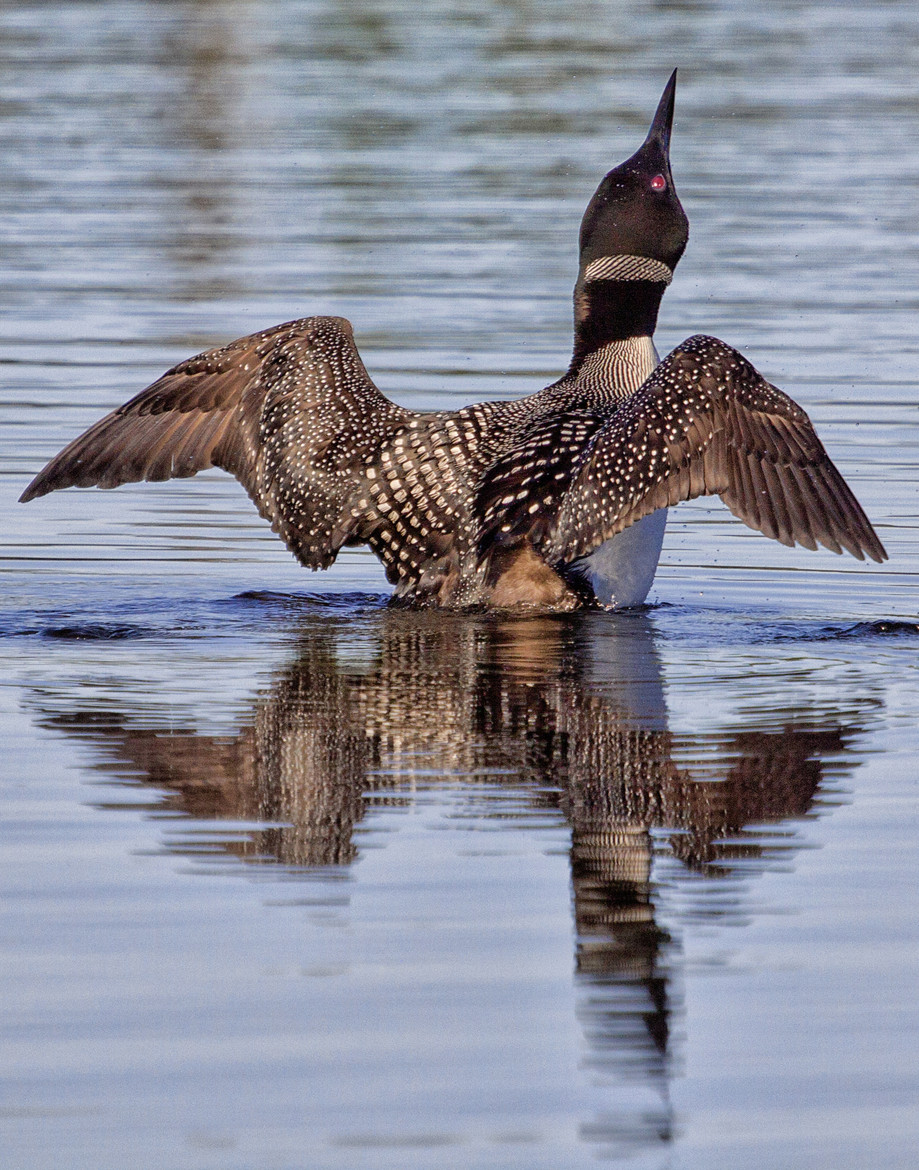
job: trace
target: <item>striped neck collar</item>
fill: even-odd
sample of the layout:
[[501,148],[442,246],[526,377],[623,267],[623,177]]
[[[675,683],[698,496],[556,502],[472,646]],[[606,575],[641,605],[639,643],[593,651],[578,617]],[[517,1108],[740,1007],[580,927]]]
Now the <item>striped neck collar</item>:
[[581,279],[585,282],[604,280],[631,281],[644,280],[662,283],[666,286],[672,282],[673,270],[662,262],[648,257],[626,254],[597,257],[586,266]]

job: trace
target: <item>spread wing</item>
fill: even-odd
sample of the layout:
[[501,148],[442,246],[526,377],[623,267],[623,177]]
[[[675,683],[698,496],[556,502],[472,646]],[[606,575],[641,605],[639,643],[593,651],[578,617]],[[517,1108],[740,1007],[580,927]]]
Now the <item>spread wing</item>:
[[527,539],[550,564],[571,563],[652,511],[706,494],[717,494],[744,523],[789,546],[797,543],[814,550],[819,543],[839,554],[844,548],[859,559],[886,560],[886,552],[856,499],[826,453],[807,415],[792,399],[765,381],[741,354],[716,339],[696,335],[674,350],[637,392],[609,417],[590,411],[540,422],[488,471],[478,492],[479,546],[483,553],[490,545]]
[[303,564],[313,568],[329,566],[350,534],[354,519],[349,508],[357,468],[380,441],[403,423],[408,413],[384,398],[368,376],[356,348],[350,324],[342,318],[316,317],[286,323],[185,360],[140,394],[89,428],[51,461],[22,494],[22,502],[68,486],[111,488],[129,482],[191,476],[213,465],[232,473],[243,485],[256,506]]

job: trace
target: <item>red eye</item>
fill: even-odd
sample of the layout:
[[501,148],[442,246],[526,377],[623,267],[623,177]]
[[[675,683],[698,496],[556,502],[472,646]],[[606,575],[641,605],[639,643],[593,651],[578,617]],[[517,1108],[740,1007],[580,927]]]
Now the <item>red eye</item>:
[[657,192],[665,190],[667,185],[666,178],[662,175],[658,174],[651,179],[650,184],[651,189]]

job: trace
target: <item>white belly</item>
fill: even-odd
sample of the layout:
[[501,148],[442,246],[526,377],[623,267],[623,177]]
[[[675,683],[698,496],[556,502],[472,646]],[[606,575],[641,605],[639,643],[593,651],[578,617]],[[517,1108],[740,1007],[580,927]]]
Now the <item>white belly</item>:
[[621,608],[643,604],[648,594],[659,562],[667,516],[667,508],[662,508],[639,521],[601,545],[592,553],[578,562],[578,568],[584,572],[599,602],[611,608]]

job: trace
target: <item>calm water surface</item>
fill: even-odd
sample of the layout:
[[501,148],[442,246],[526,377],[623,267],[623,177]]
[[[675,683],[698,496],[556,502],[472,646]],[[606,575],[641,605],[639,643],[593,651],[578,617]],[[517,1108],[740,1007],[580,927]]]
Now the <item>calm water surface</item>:
[[[4,1167],[179,1170],[631,1167],[913,1168],[919,1148],[919,425],[916,316],[919,282],[919,19],[912,4],[476,2],[113,2],[105,4],[8,3],[0,12],[1,356],[0,842],[0,1145]],[[15,497],[62,443],[184,355],[254,329],[316,311],[348,315],[371,373],[402,404],[432,409],[533,391],[567,365],[578,221],[600,176],[637,147],[672,66],[681,66],[673,158],[693,236],[661,314],[661,350],[700,330],[725,337],[805,406],[888,546],[887,566],[781,548],[745,528],[715,502],[682,506],[672,519],[651,606],[643,613],[526,620],[390,612],[380,567],[360,550],[316,578],[297,567],[228,477],[51,496],[22,509]]]

